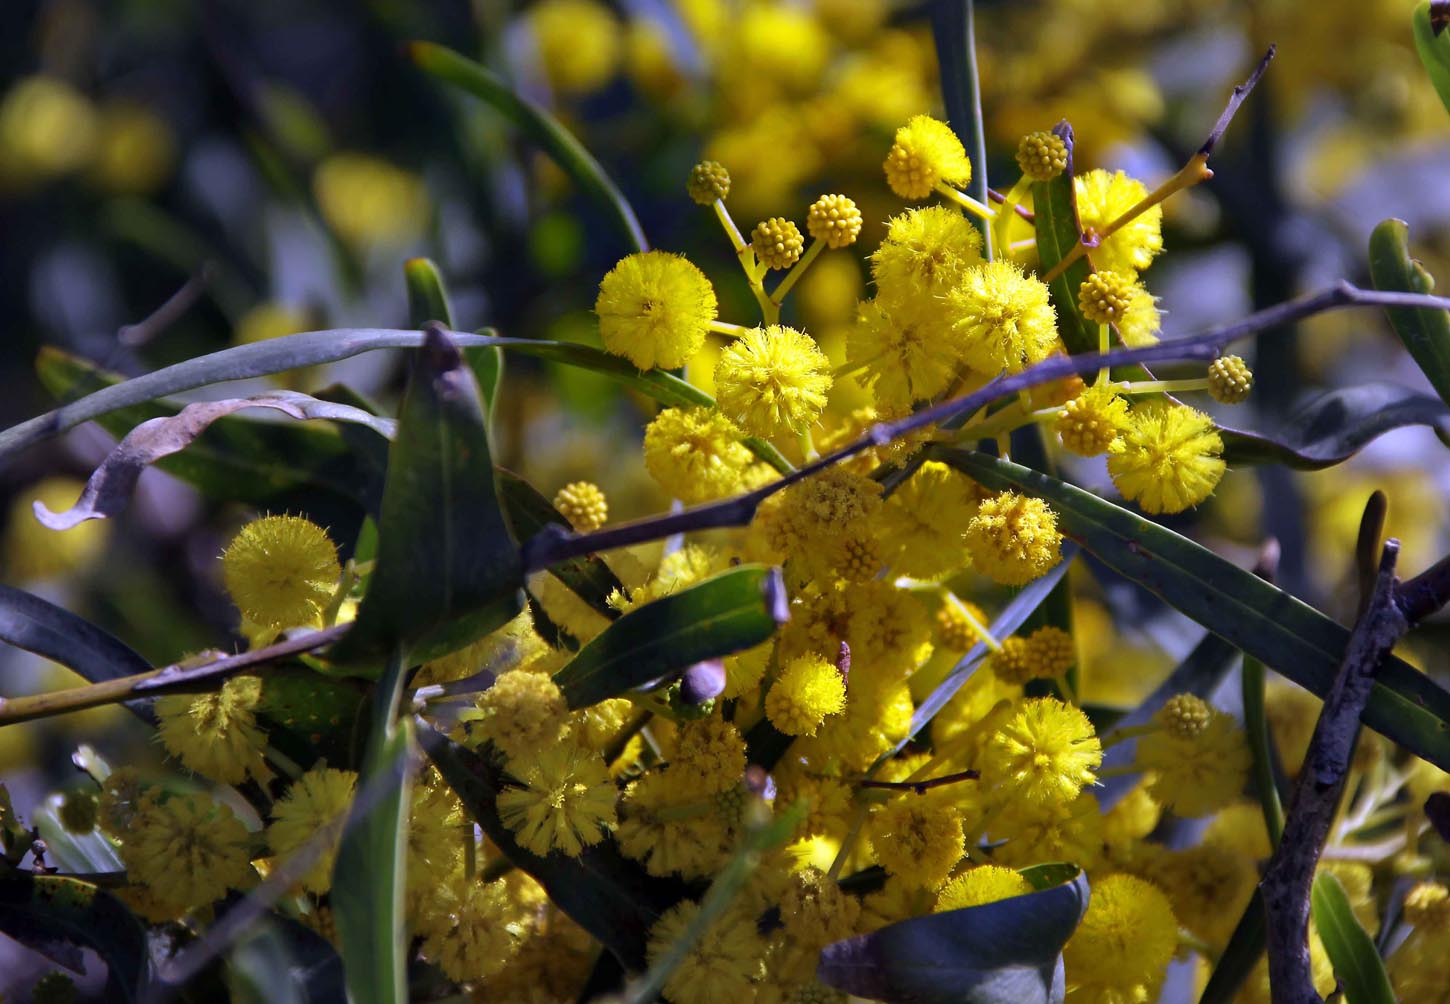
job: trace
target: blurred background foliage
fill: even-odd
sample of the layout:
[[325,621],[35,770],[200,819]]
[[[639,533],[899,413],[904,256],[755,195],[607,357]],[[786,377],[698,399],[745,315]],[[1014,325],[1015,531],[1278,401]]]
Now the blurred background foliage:
[[[844,334],[866,289],[864,260],[899,207],[879,169],[893,130],[913,113],[940,109],[932,37],[921,5],[885,0],[466,0],[338,2],[315,0],[9,0],[0,7],[0,363],[0,423],[8,427],[53,405],[33,367],[40,346],[57,346],[129,376],[233,344],[322,327],[405,325],[404,258],[427,254],[448,276],[457,328],[494,327],[507,336],[598,342],[592,308],[600,276],[630,248],[560,172],[489,109],[423,76],[406,57],[406,39],[433,39],[479,58],[573,129],[629,196],[654,247],[688,253],[715,281],[725,320],[753,319],[752,298],[711,215],[684,197],[688,167],[704,157],[724,162],[735,181],[729,201],[741,226],[774,214],[798,219],[819,192],[846,192],[867,218],[858,253],[826,256],[812,268],[786,312],[840,362]],[[1021,134],[1069,118],[1078,134],[1077,169],[1119,168],[1155,184],[1201,142],[1227,91],[1271,40],[1279,57],[1214,159],[1215,179],[1166,205],[1166,259],[1149,277],[1171,339],[1344,276],[1364,280],[1367,234],[1386,215],[1408,219],[1414,250],[1433,274],[1450,275],[1450,143],[1443,109],[1413,53],[1407,0],[1057,0],[977,4],[990,177],[1015,178],[1011,155]],[[31,499],[64,509],[111,440],[92,425],[0,471],[0,580],[38,592],[110,628],[158,665],[235,637],[235,616],[220,590],[217,554],[248,512],[208,502],[161,471],[148,471],[126,516],[54,535],[30,518]],[[1282,585],[1338,616],[1353,610],[1352,544],[1364,498],[1377,486],[1390,496],[1389,532],[1402,537],[1404,575],[1445,553],[1450,476],[1425,428],[1386,435],[1347,466],[1312,474],[1271,467],[1225,481],[1212,503],[1175,521],[1243,564],[1267,533],[1283,542]],[[636,444],[651,405],[590,372],[510,357],[495,431],[495,456],[550,495],[569,480],[588,477],[607,490],[615,518],[657,511],[668,502],[645,476]],[[1330,313],[1258,345],[1252,427],[1277,427],[1307,392],[1373,379],[1428,387],[1379,317],[1361,311]],[[1083,576],[1077,613],[1089,700],[1127,705],[1151,688],[1193,641],[1193,632],[1127,586]],[[0,731],[0,766],[21,810],[65,770],[68,751],[108,726],[128,763],[148,739],[115,708]],[[398,357],[380,352],[289,377],[302,390],[340,382],[385,401],[401,386]],[[0,691],[26,693],[72,683],[67,672],[8,647],[0,652]],[[1406,657],[1445,668],[1445,630],[1430,628]],[[840,381],[831,407],[845,411],[863,402],[849,380]],[[1108,482],[1090,463],[1073,475],[1088,487]],[[709,368],[688,375],[709,390]]]

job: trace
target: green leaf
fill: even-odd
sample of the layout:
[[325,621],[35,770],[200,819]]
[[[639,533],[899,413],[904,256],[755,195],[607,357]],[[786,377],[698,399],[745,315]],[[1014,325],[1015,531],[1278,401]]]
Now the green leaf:
[[[942,449],[932,453],[992,490],[1018,489],[1048,501],[1058,514],[1059,528],[1110,567],[1243,651],[1321,697],[1328,693],[1348,641],[1348,630],[1306,604],[1179,534],[1073,486],[1006,461],[967,451]],[[1391,657],[1383,664],[1362,717],[1364,723],[1442,769],[1450,769],[1450,693],[1401,660]]]
[[913,918],[825,947],[817,973],[822,982],[857,997],[916,1004],[1061,1004],[1065,991],[1061,951],[1086,910],[1090,892],[1086,874],[1074,868],[1075,876],[1066,884],[979,906]]
[[496,797],[507,783],[500,766],[430,730],[420,731],[418,739],[444,779],[459,796],[467,811],[497,848],[513,864],[529,874],[545,888],[554,904],[608,948],[627,968],[643,970],[648,932],[662,914],[686,895],[688,887],[678,880],[650,877],[639,864],[623,857],[610,839],[586,848],[577,859],[556,853],[541,857],[521,848],[496,812]]
[[81,972],[81,945],[94,949],[107,965],[106,1000],[133,1002],[142,996],[150,979],[149,964],[145,929],[123,904],[112,895],[78,879],[14,872],[0,877],[0,932],[67,968]]
[[1197,1004],[1231,1004],[1263,955],[1266,943],[1266,921],[1261,889],[1255,887],[1252,897],[1215,965]]
[[631,611],[604,630],[553,676],[571,708],[587,707],[699,662],[750,648],[768,639],[778,627],[779,606],[785,601],[779,570],[759,565],[741,565]]
[[1355,916],[1346,893],[1339,879],[1331,872],[1321,871],[1315,876],[1311,892],[1311,917],[1349,1004],[1397,1004],[1382,958],[1373,941]]
[[647,251],[649,246],[631,206],[598,162],[573,135],[545,110],[516,94],[506,82],[481,65],[448,48],[430,42],[416,41],[409,44],[408,51],[415,65],[427,73],[484,101],[505,117],[543,149],[574,182],[582,192],[608,214],[632,251]]
[[[1034,224],[1041,273],[1045,274],[1066,257],[1073,247],[1081,243],[1081,228],[1077,211],[1073,169],[1074,136],[1070,124],[1064,120],[1051,130],[1066,144],[1068,160],[1066,169],[1050,181],[1032,181]],[[1094,269],[1087,257],[1083,255],[1048,284],[1051,301],[1057,315],[1059,333],[1070,354],[1090,353],[1098,351],[1098,326],[1084,318],[1078,308],[1078,290]]]
[[[403,266],[408,295],[410,323],[421,329],[428,322],[435,320],[451,330],[454,326],[452,308],[442,276],[436,264],[429,259],[420,257],[409,259]],[[462,349],[464,358],[473,370],[483,397],[488,417],[491,423],[503,370],[502,352],[498,346],[482,346]]]
[[333,766],[355,768],[360,735],[365,732],[359,721],[366,706],[365,684],[354,679],[326,676],[306,666],[282,664],[273,666],[260,676],[262,687],[256,715],[266,729],[271,744],[306,770],[319,759],[325,759]]
[[523,565],[500,508],[485,416],[476,381],[447,335],[431,328],[422,351],[415,353],[391,451],[381,511],[377,560],[354,627],[337,646],[331,658],[361,671],[395,644],[403,644],[414,664],[464,646],[506,622],[522,610]]
[[[501,468],[498,473],[500,503],[517,540],[528,539],[550,524],[556,524],[572,530],[566,518],[557,511],[549,500],[524,479]],[[623,584],[603,560],[591,555],[569,559],[547,570],[604,617],[613,620],[619,618],[619,611],[608,605],[607,599],[615,589],[624,590]]]
[[1450,4],[1443,0],[1433,3],[1423,0],[1412,13],[1412,31],[1419,56],[1443,104],[1450,112]]
[[1268,723],[1266,704],[1266,675],[1263,663],[1251,657],[1244,657],[1242,665],[1241,676],[1244,728],[1252,756],[1252,781],[1264,818],[1271,849],[1276,848],[1282,836],[1284,824],[1284,811],[1277,780],[1280,775],[1276,761]]
[[[1389,308],[1386,313],[1394,330],[1444,402],[1450,405],[1450,311],[1429,309]],[[1369,262],[1372,281],[1377,290],[1428,294],[1434,289],[1434,279],[1420,262],[1410,256],[1408,244],[1408,225],[1402,220],[1390,218],[1381,222],[1372,232],[1369,245]],[[1442,33],[1438,43],[1450,50],[1450,30]]]
[[390,1004],[407,1000],[406,939],[404,920],[407,836],[410,795],[412,721],[397,716],[408,668],[400,646],[394,650],[374,696],[374,715],[363,766],[359,774],[357,792],[336,858],[330,899],[336,922],[349,1000],[354,1004]]
[[1389,383],[1369,382],[1322,393],[1303,405],[1272,434],[1221,427],[1225,462],[1231,466],[1272,463],[1302,470],[1319,470],[1344,462],[1375,438],[1395,429],[1412,425],[1424,425],[1434,429],[1441,438],[1450,441],[1450,407],[1437,398]]

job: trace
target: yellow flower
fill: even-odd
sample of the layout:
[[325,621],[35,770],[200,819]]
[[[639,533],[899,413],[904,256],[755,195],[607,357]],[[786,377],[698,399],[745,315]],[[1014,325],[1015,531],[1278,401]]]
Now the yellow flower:
[[1405,895],[1403,906],[1405,919],[1417,928],[1428,928],[1439,933],[1450,928],[1450,889],[1438,882],[1422,881],[1413,886]]
[[283,797],[274,804],[272,812],[273,822],[267,827],[267,842],[278,857],[286,857],[319,835],[320,831],[333,826],[333,831],[326,841],[327,847],[300,881],[305,888],[316,893],[326,892],[331,886],[333,865],[342,834],[341,821],[350,810],[357,777],[355,772],[316,766],[292,783]]
[[792,873],[780,901],[781,920],[787,935],[798,944],[817,950],[835,941],[841,940],[855,933],[855,925],[860,913],[860,900],[843,892],[835,879],[828,876],[820,869],[809,866]]
[[773,270],[783,270],[794,264],[802,255],[804,244],[802,235],[794,222],[784,218],[774,217],[757,224],[751,235],[751,245],[763,264]]
[[1115,392],[1110,384],[1092,384],[1079,395],[1066,403],[1058,415],[1056,426],[1064,448],[1081,456],[1093,456],[1120,450],[1119,435],[1128,422],[1128,403]]
[[937,637],[945,648],[954,652],[965,652],[982,639],[975,624],[986,625],[988,620],[983,610],[974,603],[953,597],[945,598],[936,615],[936,625]]
[[855,242],[862,227],[862,215],[852,199],[840,194],[828,194],[820,196],[808,209],[808,231],[814,239],[825,241],[828,247],[835,249],[847,247]]
[[696,266],[683,257],[658,250],[632,254],[621,260],[602,280],[594,309],[600,318],[600,334],[606,351],[626,357],[642,370],[681,367],[702,348],[709,325],[717,316],[717,300],[710,282]]
[[274,629],[320,625],[322,612],[332,600],[341,572],[335,546],[321,527],[300,516],[266,516],[248,523],[236,534],[222,556],[225,588],[246,621]]
[[874,403],[885,419],[909,414],[915,402],[930,400],[947,389],[956,373],[956,360],[953,354],[942,350],[940,313],[926,304],[905,302],[891,309],[880,298],[862,303],[859,321],[847,333],[846,356],[848,364],[863,371],[863,381],[871,390]]
[[959,139],[947,124],[926,115],[916,115],[896,131],[894,142],[883,165],[887,181],[894,192],[905,199],[920,200],[928,197],[939,183],[962,187],[971,180],[972,166]]
[[824,408],[832,381],[829,361],[808,335],[787,326],[772,325],[748,330],[724,349],[716,366],[714,376],[719,407],[748,433],[767,438],[786,433],[796,433],[815,422]]
[[1032,891],[1030,883],[1015,870],[998,865],[987,864],[972,868],[952,879],[938,891],[935,911],[940,912],[977,906],[1025,894]]
[[661,411],[646,429],[644,440],[644,458],[646,469],[667,493],[687,503],[703,502],[730,494],[738,489],[745,471],[753,462],[753,454],[739,442],[740,430],[723,414],[714,410],[668,408]]
[[746,752],[744,740],[736,726],[715,715],[691,722],[681,728],[670,767],[674,783],[696,794],[715,794],[733,787],[740,781],[746,767]]
[[1102,324],[1114,324],[1118,323],[1132,303],[1132,291],[1135,285],[1132,276],[1109,271],[1099,271],[1091,274],[1081,283],[1078,293],[1078,307],[1086,320]]
[[557,493],[553,501],[554,508],[567,519],[577,532],[590,532],[598,529],[607,521],[608,511],[607,500],[603,491],[594,482],[580,481],[568,484]]
[[539,59],[552,87],[561,95],[580,95],[598,90],[608,83],[617,70],[622,54],[621,26],[607,5],[588,0],[542,0],[526,13],[526,22],[537,46]]
[[1244,733],[1232,716],[1214,709],[1208,722],[1191,735],[1181,735],[1163,728],[1139,739],[1135,750],[1138,768],[1156,773],[1148,791],[1160,804],[1181,816],[1194,817],[1207,815],[1230,804],[1244,788],[1252,758]]
[[469,744],[477,746],[489,740],[510,760],[529,758],[545,747],[557,744],[568,724],[568,707],[561,691],[547,672],[519,669],[501,674],[491,686],[477,697],[474,708],[460,714],[459,719],[465,728]]
[[[736,1004],[753,998],[753,984],[763,977],[766,946],[757,929],[755,916],[738,906],[727,910],[713,921],[668,978],[664,987],[665,996],[674,1004]],[[670,953],[699,914],[699,903],[687,900],[666,911],[650,930],[646,952],[647,961],[652,967]]]
[[215,693],[166,695],[155,702],[159,737],[170,753],[179,758],[188,769],[225,784],[239,784],[249,776],[265,783],[273,776],[262,758],[268,738],[256,725],[255,712],[262,695],[262,681],[258,676],[244,675],[231,678]]
[[[1097,169],[1074,178],[1079,219],[1085,231],[1101,231],[1149,194],[1143,183],[1119,171],[1112,173]],[[1161,230],[1162,208],[1160,204],[1142,213],[1091,250],[1089,256],[1097,269],[1134,275],[1150,266],[1153,257],[1163,249]]]
[[990,839],[1007,841],[994,850],[994,862],[1018,868],[1046,861],[1070,861],[1090,870],[1095,867],[1103,851],[1103,818],[1096,798],[1085,791],[1069,802],[1033,803],[1022,801],[1007,801],[990,821]]
[[1053,678],[1061,675],[1076,662],[1076,651],[1072,636],[1058,627],[1044,626],[1027,637],[1014,636],[1004,640],[1001,649],[990,657],[988,667],[1002,683],[1020,686],[1033,679]]
[[1035,131],[1022,136],[1016,154],[1016,160],[1023,174],[1033,181],[1048,181],[1060,175],[1067,166],[1068,154],[1065,142],[1051,132]]
[[1155,724],[1176,738],[1190,740],[1201,734],[1211,724],[1215,711],[1204,700],[1190,693],[1180,693],[1169,698],[1154,716]]
[[500,819],[515,833],[522,847],[542,857],[557,849],[569,857],[578,857],[585,846],[598,843],[615,820],[617,792],[602,757],[568,740],[543,746],[524,758],[511,760],[509,770],[524,786],[520,788],[508,788],[496,797]]
[[174,915],[218,900],[230,889],[246,888],[257,876],[251,865],[251,836],[232,810],[202,793],[143,801],[123,836],[122,855],[131,881],[141,884]]
[[690,787],[690,773],[667,770],[646,774],[628,788],[621,804],[616,839],[622,854],[643,863],[648,874],[659,876],[677,873],[687,878],[700,878],[710,874],[724,862],[731,846],[729,832],[716,812],[710,795]]
[[1253,386],[1253,374],[1242,358],[1236,355],[1227,355],[1217,359],[1208,367],[1209,392],[1216,401],[1226,404],[1238,404],[1246,400]]
[[1094,883],[1088,909],[1063,952],[1068,983],[1079,987],[1084,999],[1106,1001],[1153,1000],[1178,943],[1177,924],[1168,898],[1154,884],[1129,874],[1113,874]]
[[947,299],[957,351],[966,364],[984,375],[993,376],[1003,371],[1013,373],[1045,359],[1057,344],[1056,317],[1046,285],[1010,261],[994,261],[969,269],[959,284],[947,294]]
[[982,786],[995,788],[1003,801],[1021,801],[1035,805],[1066,804],[1075,799],[1083,787],[1096,781],[1095,771],[1102,761],[1102,747],[1089,719],[1080,709],[1053,698],[1029,698],[1018,702],[1011,717],[1002,722],[984,745],[981,764]]
[[18,80],[0,102],[0,182],[13,178],[21,182],[69,173],[87,164],[94,154],[97,136],[97,114],[86,97],[62,80],[46,76],[34,76]]
[[1150,346],[1157,343],[1161,320],[1155,298],[1141,284],[1135,284],[1130,288],[1128,305],[1117,325],[1117,330],[1122,341],[1128,348],[1139,348]]
[[460,869],[451,880],[439,883],[436,902],[431,903],[424,926],[423,955],[436,963],[451,980],[466,982],[496,976],[517,953],[528,930],[527,916],[510,895],[506,881],[500,880],[485,883],[464,878]]
[[840,713],[847,702],[845,685],[836,666],[817,655],[802,655],[786,664],[766,695],[765,708],[767,717],[776,728],[788,735],[813,735],[827,716]]
[[871,818],[872,846],[881,865],[890,873],[919,886],[934,888],[945,880],[964,853],[964,836],[960,814],[952,806],[910,795],[881,808]]
[[982,234],[960,212],[944,206],[931,206],[909,210],[889,220],[887,234],[878,248],[870,257],[872,273],[881,299],[893,309],[926,297],[941,296],[956,286],[971,268],[981,263]]
[[1203,501],[1213,492],[1226,468],[1220,456],[1224,445],[1210,417],[1191,408],[1162,400],[1141,402],[1132,409],[1122,433],[1122,450],[1108,458],[1108,470],[1115,484],[1126,499],[1136,500],[1145,513],[1178,513]]
[[981,490],[970,478],[940,462],[928,461],[894,492],[882,509],[879,530],[882,547],[893,570],[906,575],[929,578],[965,567],[970,559],[964,536],[971,520],[976,516]]
[[975,567],[998,583],[1009,585],[1023,585],[1050,570],[1061,558],[1061,536],[1057,531],[1055,513],[1041,500],[1006,491],[983,500],[966,530],[966,542]]
[[687,193],[694,202],[700,205],[708,206],[727,197],[730,189],[730,176],[728,170],[718,162],[708,160],[697,163],[692,167],[687,183]]
[[313,176],[313,190],[322,216],[332,230],[347,243],[362,251],[405,244],[420,233],[429,212],[429,202],[423,181],[419,176],[373,156],[359,153],[344,152],[331,155],[318,166]]
[[130,195],[145,195],[158,189],[171,173],[175,160],[176,145],[173,133],[165,120],[143,105],[120,99],[103,106],[100,112],[96,156],[89,173],[98,186],[108,192]]

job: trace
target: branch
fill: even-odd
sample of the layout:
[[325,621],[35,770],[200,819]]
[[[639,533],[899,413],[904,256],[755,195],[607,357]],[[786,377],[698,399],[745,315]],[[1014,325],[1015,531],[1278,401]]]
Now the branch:
[[1211,155],[1216,144],[1222,137],[1235,114],[1265,73],[1276,52],[1277,45],[1271,44],[1253,72],[1247,80],[1234,88],[1226,106],[1206,140],[1196,153],[1206,158]]
[[147,317],[136,323],[122,326],[117,333],[117,340],[121,345],[133,348],[141,346],[175,323],[199,300],[215,277],[216,267],[210,262],[203,262],[200,268],[190,276],[178,290]]
[[864,779],[858,782],[858,787],[905,791],[910,791],[920,795],[931,789],[967,780],[975,780],[980,777],[979,771],[969,769],[954,773],[920,781],[885,781],[870,779]]
[[1446,556],[1419,575],[1401,584],[1397,591],[1397,601],[1407,621],[1412,626],[1434,613],[1450,602],[1450,556]]
[[1267,867],[1261,884],[1266,914],[1270,984],[1273,1004],[1321,1004],[1312,979],[1307,938],[1311,890],[1314,874],[1341,797],[1360,726],[1360,717],[1384,658],[1409,626],[1396,598],[1395,567],[1400,543],[1391,538],[1384,544],[1372,592],[1354,628],[1333,685],[1326,696],[1304,763],[1295,783],[1281,840]]

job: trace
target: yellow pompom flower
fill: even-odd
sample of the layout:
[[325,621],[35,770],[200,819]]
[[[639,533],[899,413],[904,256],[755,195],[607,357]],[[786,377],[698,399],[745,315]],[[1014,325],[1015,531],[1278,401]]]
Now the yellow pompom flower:
[[1417,928],[1427,928],[1439,932],[1450,929],[1450,889],[1438,882],[1422,881],[1413,886],[1404,896],[1403,910],[1405,919]]
[[616,817],[616,789],[600,753],[582,748],[576,742],[565,741],[547,745],[510,762],[509,771],[524,786],[506,789],[496,797],[500,819],[516,836],[522,848],[542,857],[557,849],[568,857],[578,857],[586,846],[600,842]]
[[956,372],[956,360],[951,352],[942,351],[942,322],[935,311],[924,304],[907,302],[890,308],[880,298],[862,303],[859,321],[848,330],[846,349],[847,364],[862,369],[862,380],[871,391],[875,405],[884,419],[909,414],[915,402],[930,400],[948,388]]
[[928,198],[939,182],[959,187],[970,183],[972,166],[959,139],[947,124],[926,115],[916,115],[896,131],[894,142],[883,165],[886,178],[893,191],[902,198],[916,200]]
[[[1084,231],[1101,231],[1149,194],[1144,184],[1120,171],[1110,173],[1100,168],[1074,178],[1079,218]],[[1136,217],[1090,251],[1089,256],[1097,269],[1135,275],[1148,267],[1163,247],[1161,230],[1162,208],[1159,204]]]
[[736,786],[745,772],[746,752],[744,739],[734,724],[714,715],[688,723],[680,729],[670,767],[674,784],[696,794],[715,794]]
[[477,746],[486,741],[492,742],[508,759],[528,759],[546,747],[557,744],[568,724],[568,706],[561,691],[548,673],[536,670],[520,669],[501,674],[491,686],[477,697],[475,707],[460,714],[459,721],[465,727],[468,744]]
[[785,665],[766,695],[765,710],[768,720],[785,735],[813,735],[827,716],[840,713],[844,709],[846,701],[846,688],[837,667],[819,655],[809,654],[795,658]]
[[1190,693],[1180,693],[1169,698],[1154,716],[1155,724],[1176,738],[1190,740],[1202,733],[1212,721],[1215,711],[1203,699]]
[[321,215],[328,225],[341,239],[360,251],[406,244],[420,233],[429,213],[429,201],[422,177],[374,156],[359,153],[341,152],[330,155],[318,165],[313,177],[313,190]]
[[610,81],[619,66],[623,47],[620,25],[608,6],[589,0],[542,0],[526,13],[526,22],[537,46],[539,59],[552,87],[563,96],[585,94],[598,90]]
[[954,652],[965,652],[982,639],[975,625],[986,625],[988,620],[983,610],[975,603],[951,597],[945,598],[936,615],[936,633],[943,647]]
[[944,881],[964,854],[964,834],[960,815],[954,807],[913,795],[894,802],[877,811],[871,818],[871,840],[879,863],[891,874],[923,887],[934,888]]
[[289,786],[285,795],[273,805],[272,822],[267,829],[267,842],[276,856],[286,857],[329,827],[333,828],[324,851],[300,880],[303,887],[312,892],[324,893],[331,887],[333,866],[342,834],[342,824],[352,803],[357,777],[355,772],[318,766],[309,770]]
[[859,235],[863,222],[861,213],[852,199],[840,194],[826,194],[821,196],[809,207],[807,223],[809,232],[814,239],[823,241],[832,249],[844,248],[854,243]]
[[661,876],[677,873],[687,878],[700,878],[710,874],[724,862],[733,847],[730,834],[722,819],[714,812],[710,794],[691,787],[691,772],[676,772],[673,767],[662,772],[649,772],[627,788],[620,805],[620,818],[615,838],[622,854],[643,864],[650,875]]
[[[754,983],[764,976],[766,946],[758,931],[754,915],[748,910],[738,906],[728,909],[714,920],[665,982],[664,995],[674,1004],[736,1004],[754,997]],[[652,966],[671,953],[699,914],[700,904],[687,900],[665,912],[650,930],[646,950],[646,961]]]
[[650,251],[631,254],[618,262],[601,282],[595,306],[605,350],[626,357],[641,370],[681,367],[702,348],[709,326],[717,317],[717,300],[712,286],[700,269],[684,257],[661,251]]
[[794,264],[800,257],[804,248],[803,238],[794,221],[778,217],[773,217],[757,224],[751,233],[751,244],[760,261],[772,270],[783,270]]
[[1208,368],[1209,393],[1217,402],[1225,404],[1238,404],[1246,400],[1253,386],[1253,374],[1242,358],[1236,355],[1227,355],[1216,359]]
[[878,248],[870,257],[872,274],[882,300],[893,306],[915,302],[923,297],[940,296],[959,284],[969,269],[981,263],[982,235],[961,212],[942,206],[930,206],[910,210],[889,219],[887,234]]
[[989,837],[994,841],[1001,839],[1007,841],[994,850],[994,861],[1007,866],[1020,868],[1046,861],[1072,861],[1091,871],[1103,853],[1103,818],[1097,798],[1084,790],[1076,798],[1064,803],[1031,803],[1023,801],[1006,801],[991,819]]
[[1079,395],[1066,403],[1058,414],[1056,425],[1063,447],[1073,453],[1087,457],[1120,450],[1119,434],[1128,422],[1128,406],[1126,401],[1116,393],[1109,383],[1090,385]]
[[1077,986],[1084,1000],[1101,1001],[1153,1000],[1178,943],[1177,923],[1169,899],[1154,884],[1129,874],[1113,874],[1095,882],[1087,911],[1063,952],[1068,984]]
[[808,866],[792,873],[780,900],[780,915],[786,934],[798,944],[815,950],[853,935],[860,912],[860,900],[843,892],[836,880],[815,867]]
[[217,691],[211,693],[170,695],[159,698],[154,705],[158,720],[158,736],[169,752],[180,759],[187,768],[223,784],[239,784],[249,776],[265,783],[272,775],[263,758],[268,739],[256,723],[255,712],[262,695],[262,681],[258,676],[242,675],[229,680]]
[[1019,800],[1032,805],[1066,804],[1075,799],[1083,787],[1096,781],[1095,771],[1102,761],[1102,747],[1091,723],[1081,709],[1053,698],[1032,698],[1019,701],[1010,717],[1001,722],[983,747],[981,770],[983,787],[995,787],[1003,801]]
[[977,514],[967,526],[966,543],[975,567],[998,583],[1009,585],[1023,585],[1050,570],[1061,558],[1061,536],[1057,529],[1055,513],[1044,501],[1007,491],[980,502]]
[[1180,512],[1203,501],[1213,492],[1226,468],[1220,456],[1224,445],[1210,417],[1194,409],[1163,400],[1142,401],[1131,410],[1121,436],[1123,449],[1108,458],[1108,471],[1123,497],[1137,501],[1143,511],[1151,514]]
[[1139,739],[1136,748],[1136,766],[1156,775],[1149,787],[1150,795],[1162,805],[1180,816],[1193,817],[1208,815],[1232,803],[1243,790],[1252,758],[1244,732],[1232,716],[1211,708],[1211,716],[1205,726],[1193,721],[1195,731],[1184,728],[1191,716],[1170,714],[1166,720],[1174,723],[1180,732],[1166,726]]
[[553,499],[554,508],[566,519],[577,532],[589,532],[599,529],[607,520],[608,506],[605,494],[595,483],[584,481],[568,483]]
[[517,955],[528,929],[527,920],[502,880],[486,882],[465,879],[460,870],[448,881],[440,882],[423,926],[425,935],[421,949],[424,957],[435,962],[451,980],[468,982],[497,975]]
[[1026,275],[1016,263],[995,260],[969,269],[961,282],[947,294],[947,307],[951,317],[956,349],[963,362],[983,375],[993,376],[1003,371],[1013,373],[1047,358],[1057,344],[1056,316],[1046,285],[1034,276]]
[[1122,341],[1128,348],[1143,348],[1157,343],[1161,322],[1161,317],[1156,305],[1157,299],[1141,285],[1135,283],[1130,290],[1128,306],[1117,324],[1117,330]]
[[251,863],[251,837],[232,809],[201,793],[169,796],[165,801],[150,799],[143,801],[124,834],[121,854],[131,881],[140,884],[168,910],[176,914],[219,900],[230,889],[244,889],[257,878]]
[[824,408],[832,382],[830,362],[808,335],[788,326],[772,325],[748,330],[724,349],[713,372],[719,408],[749,434],[767,438],[786,433],[796,433],[815,422]]
[[1032,885],[1017,871],[998,865],[986,864],[972,868],[950,880],[938,891],[935,912],[941,912],[982,905],[1032,892]]
[[981,491],[974,481],[943,463],[928,460],[894,492],[882,509],[878,533],[888,561],[894,571],[918,577],[928,578],[965,567],[970,559],[963,535],[977,511]]
[[1014,636],[1004,640],[1000,650],[989,657],[988,666],[1000,682],[1019,687],[1032,679],[1053,678],[1061,675],[1076,662],[1076,652],[1072,636],[1059,628],[1046,625],[1026,637]]
[[321,527],[300,516],[266,516],[249,523],[238,532],[222,555],[224,587],[246,621],[273,629],[320,625],[322,612],[332,600],[341,572],[335,546]]
[[1065,142],[1053,133],[1044,131],[1034,131],[1023,136],[1016,151],[1016,160],[1023,174],[1033,181],[1049,181],[1058,176],[1067,168],[1068,154]]
[[646,469],[667,493],[687,503],[703,502],[728,495],[740,488],[742,476],[755,460],[749,449],[740,443],[741,431],[723,414],[715,410],[668,408],[661,411],[647,427],[644,438],[644,460]]
[[43,179],[75,171],[90,162],[96,148],[98,127],[96,111],[87,98],[63,80],[47,76],[31,76],[16,81],[0,102],[0,168],[0,184],[12,179],[19,182]]

